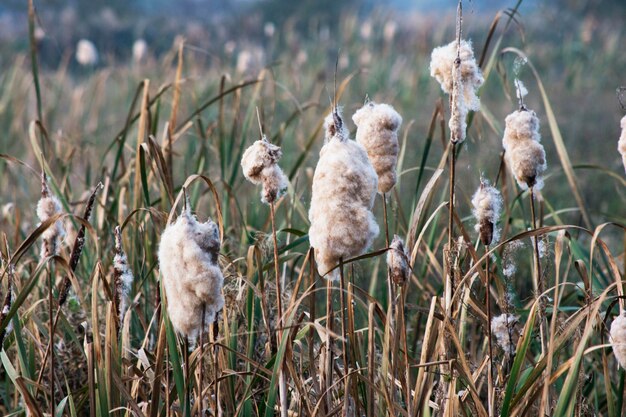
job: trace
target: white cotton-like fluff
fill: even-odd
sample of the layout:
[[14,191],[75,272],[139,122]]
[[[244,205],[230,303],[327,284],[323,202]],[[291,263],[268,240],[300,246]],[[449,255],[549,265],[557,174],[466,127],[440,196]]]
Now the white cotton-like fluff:
[[404,284],[408,279],[410,274],[409,256],[405,248],[403,240],[395,234],[387,254],[387,263],[392,281],[397,284],[400,285]]
[[516,78],[514,81],[516,89],[516,96],[518,100],[523,100],[524,97],[528,94],[528,90],[527,89],[522,81]]
[[148,47],[147,43],[143,38],[139,38],[133,43],[132,50],[133,61],[136,63],[142,62],[146,58],[147,54]]
[[[348,132],[337,109],[325,119],[325,143],[320,152],[320,157],[314,173],[312,188],[312,196],[309,217],[311,224],[309,231],[309,241],[314,250],[319,273],[323,276],[338,265],[340,261],[363,254],[379,233],[379,228],[371,210],[373,206],[378,184],[378,178],[363,146],[348,138]],[[338,279],[338,274],[335,270],[330,279]]]
[[501,347],[503,351],[509,355],[513,355],[516,350],[516,345],[520,335],[518,326],[519,322],[519,317],[515,315],[505,313],[493,318],[491,324],[492,335],[496,338],[497,344]]
[[98,61],[99,57],[98,52],[94,44],[89,40],[85,39],[81,39],[77,44],[76,51],[76,59],[79,64],[83,66],[88,66],[95,65]]
[[543,186],[543,174],[547,168],[545,151],[543,147],[540,143],[539,124],[539,120],[534,111],[523,109],[514,112],[507,116],[505,120],[506,125],[503,138],[503,144],[506,160],[519,186],[523,189],[533,187],[539,191]]
[[[471,42],[465,40],[461,40],[460,47],[460,97],[463,97],[462,102],[468,110],[478,111],[480,108],[480,100],[477,94],[477,90],[484,84],[484,79],[480,69],[476,62]],[[448,94],[452,94],[454,85],[453,81],[455,61],[457,57],[457,42],[453,41],[447,45],[435,48],[432,52],[431,56],[430,69],[431,76],[435,77],[440,84],[443,91]]]
[[356,141],[362,145],[366,150],[369,158],[378,176],[378,192],[384,194],[390,191],[397,181],[396,168],[399,150],[398,137],[398,131],[402,123],[402,118],[393,107],[387,104],[378,104],[370,102],[361,107],[351,118],[357,126]]
[[127,256],[122,247],[121,230],[118,225],[115,230],[115,254],[113,262],[115,291],[116,300],[119,318],[119,322],[122,323],[124,315],[128,306],[128,302],[133,280],[134,280],[133,274],[128,262]]
[[622,157],[622,160],[624,167],[626,173],[626,116],[624,116],[621,120],[621,129],[622,129],[620,138],[618,142],[618,148],[617,148]]
[[258,140],[243,153],[241,164],[245,178],[254,184],[262,184],[261,198],[263,203],[270,204],[280,199],[285,193],[288,187],[288,179],[277,164],[282,155],[281,148],[268,142],[264,136],[263,140]]
[[499,230],[496,225],[498,219],[499,219],[503,203],[500,192],[494,187],[490,185],[488,181],[481,181],[481,185],[472,197],[473,214],[477,221],[474,229],[479,233],[482,244],[489,246],[493,242],[498,242],[499,238]]
[[613,351],[616,358],[618,362],[623,369],[626,369],[626,314],[619,314],[613,321],[611,325],[610,334],[610,340]]
[[204,325],[205,331],[209,324],[215,321],[217,313],[223,308],[224,300],[222,293],[223,276],[217,260],[221,244],[217,225],[210,220],[200,224],[187,207],[173,224],[168,225],[162,234],[158,253],[159,263],[167,299],[167,308],[170,319],[177,332],[194,340],[199,336],[203,325],[202,321],[203,307],[205,308],[205,318]]
[[[65,229],[61,220],[57,220],[54,224],[47,228],[41,235],[43,239],[40,255],[42,259],[59,254],[62,239],[65,235]],[[42,196],[37,205],[36,210],[37,215],[41,222],[44,222],[62,211],[61,205],[59,201],[55,196],[51,195],[44,178],[42,185]]]

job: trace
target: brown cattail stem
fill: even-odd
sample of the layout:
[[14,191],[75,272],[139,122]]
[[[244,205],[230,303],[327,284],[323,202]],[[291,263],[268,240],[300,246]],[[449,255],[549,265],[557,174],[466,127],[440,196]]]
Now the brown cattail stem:
[[187,336],[185,336],[184,341],[183,347],[184,353],[183,352],[185,368],[184,372],[186,381],[185,386],[185,396],[183,408],[183,415],[187,415],[190,411],[190,387],[192,380],[190,373],[190,366],[189,361],[190,357],[189,352],[189,341]]
[[[488,323],[487,327],[489,360],[488,365],[488,411],[489,417],[495,417],[494,408],[494,397],[493,366],[493,354],[492,333],[491,324],[492,318],[490,289],[491,285],[490,264],[490,257],[486,256],[485,264],[486,280],[486,291],[485,295],[486,301]],[[485,254],[489,251],[488,245],[485,245]]]
[[332,297],[333,281],[329,279],[327,281],[327,289],[326,310],[327,314],[326,323],[326,351],[325,378],[325,385],[324,389],[326,406],[328,411],[332,410],[332,401],[331,388],[333,384],[332,382],[333,362],[333,351],[331,346],[332,340],[331,336],[333,329],[333,316]]
[[[455,167],[456,163],[456,142],[450,142],[449,192],[449,199],[448,238],[448,255],[449,257],[452,250],[454,238],[454,207],[456,171]],[[445,298],[445,307],[448,313],[452,313],[451,300],[454,289],[454,278],[451,270],[452,266],[451,259],[447,260],[448,269],[445,271],[446,275]]]
[[49,378],[50,380],[50,410],[56,410],[56,405],[54,397],[54,369],[55,365],[54,356],[54,352],[52,348],[54,336],[54,330],[53,305],[53,284],[54,286],[53,274],[50,269],[48,272],[48,284],[49,288],[48,295],[48,302],[49,306],[48,310],[49,316],[49,346],[51,347],[50,352]]
[[[347,339],[346,325],[345,316],[346,316],[345,291],[344,268],[343,259],[341,259],[339,267],[340,277],[340,299],[341,317],[342,339],[342,347],[344,367],[344,378],[349,374],[350,362],[350,357],[349,357],[346,343]],[[347,380],[343,380],[345,384],[344,389],[344,404],[343,415],[348,415],[348,411],[350,390]]]
[[[276,289],[277,309],[276,340],[276,345],[279,346],[281,342],[283,326],[282,323],[283,316],[282,303],[282,291],[280,279],[279,265],[278,248],[277,236],[275,222],[275,204],[272,200],[270,203],[270,208],[274,256],[275,283]],[[287,399],[285,375],[282,368],[283,367],[282,362],[279,366],[279,392],[281,415],[283,417],[287,417],[287,412],[288,408]]]
[[[547,349],[546,336],[544,327],[545,317],[545,307],[541,297],[544,291],[544,285],[541,270],[540,255],[539,251],[538,236],[533,237],[534,249],[535,277],[535,283],[539,306],[538,312],[539,316],[540,335],[542,356],[546,355]],[[537,225],[535,211],[535,206],[534,202],[535,198],[534,193],[534,187],[529,187],[530,195],[532,227],[533,231],[537,229]]]
[[206,305],[203,304],[202,313],[202,324],[200,332],[200,337],[199,356],[200,354],[199,363],[199,370],[198,393],[199,415],[202,416],[204,415],[203,397],[203,385],[204,349],[204,335],[205,329],[206,309]]

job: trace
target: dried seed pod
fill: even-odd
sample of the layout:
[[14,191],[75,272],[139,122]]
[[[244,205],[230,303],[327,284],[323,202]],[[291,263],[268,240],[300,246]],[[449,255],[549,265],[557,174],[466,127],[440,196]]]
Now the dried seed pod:
[[[471,42],[462,39],[460,43],[459,57],[461,61],[459,68],[460,76],[461,95],[465,104],[469,110],[476,111],[480,109],[480,100],[476,93],[485,81],[475,58]],[[454,63],[457,57],[457,41],[455,40],[447,45],[435,48],[432,52],[430,66],[430,73],[441,85],[442,90],[447,94],[452,94],[453,88]]]
[[496,224],[501,212],[502,204],[502,198],[499,191],[491,185],[486,180],[482,180],[480,186],[472,198],[473,210],[473,214],[477,221],[475,229],[479,234],[481,241],[484,245],[488,246],[494,241],[499,241],[499,231]]
[[626,171],[626,116],[624,116],[621,120],[621,129],[622,129],[620,138],[618,142],[618,150],[621,155],[625,171]]
[[114,272],[115,298],[115,303],[120,324],[122,321],[128,305],[129,295],[134,278],[131,268],[130,268],[126,254],[123,249],[122,244],[121,228],[118,225],[115,229],[115,252],[113,264]]
[[517,342],[518,342],[520,334],[519,327],[519,317],[511,314],[504,313],[496,317],[492,318],[491,326],[492,334],[496,339],[497,343],[507,355],[512,356],[515,354]]
[[[325,143],[320,152],[320,158],[316,167],[313,179],[311,204],[309,214],[311,225],[309,231],[310,244],[314,249],[319,273],[323,276],[339,264],[340,260],[360,255],[371,245],[374,238],[378,235],[379,229],[371,210],[374,202],[378,184],[378,178],[363,146],[349,138],[340,113],[336,109],[325,120]],[[336,271],[328,278],[339,279]]]
[[622,313],[613,320],[610,331],[610,341],[615,356],[618,362],[623,369],[626,369],[626,313]]
[[366,150],[369,158],[378,176],[378,192],[384,194],[390,191],[396,183],[397,178],[396,167],[399,150],[398,137],[398,130],[402,123],[402,118],[393,107],[387,104],[377,104],[373,102],[368,102],[351,117],[357,126],[356,141],[362,145]]
[[393,282],[398,285],[402,285],[410,278],[410,273],[409,256],[405,248],[403,240],[395,234],[387,254],[387,264],[390,271],[390,276]]
[[[217,313],[223,308],[224,300],[222,293],[223,281],[222,272],[217,262],[218,253],[221,246],[218,227],[215,223],[209,220],[204,223],[199,223],[186,204],[186,208],[173,224],[168,225],[161,235],[158,256],[164,287],[168,301],[167,308],[172,324],[177,332],[195,341],[204,326],[205,330],[216,318]],[[204,324],[202,321],[203,308],[205,312]]]
[[523,189],[533,187],[539,191],[543,187],[543,175],[547,167],[544,147],[540,143],[539,124],[539,120],[533,111],[523,108],[508,115],[505,121],[506,125],[503,138],[503,144],[506,160],[519,186]]
[[[41,235],[43,240],[40,255],[42,259],[59,254],[62,238],[66,235],[62,220],[56,220],[54,224],[47,228]],[[61,205],[57,197],[51,195],[47,183],[46,178],[44,173],[42,173],[42,187],[41,198],[38,202],[36,209],[37,215],[41,222],[44,222],[57,214],[62,212]]]
[[287,178],[277,163],[282,155],[281,148],[268,142],[264,135],[262,140],[258,140],[244,152],[241,162],[244,175],[248,180],[254,184],[262,184],[262,191],[261,196],[262,202],[269,204],[275,202],[285,193],[288,186],[288,180]]

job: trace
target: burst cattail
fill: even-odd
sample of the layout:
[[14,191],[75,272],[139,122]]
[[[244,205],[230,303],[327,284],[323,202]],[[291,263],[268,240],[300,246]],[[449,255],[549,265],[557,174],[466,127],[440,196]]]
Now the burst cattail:
[[[0,324],[4,321],[8,314],[12,306],[14,296],[12,286],[13,286],[14,268],[13,264],[8,264],[8,277],[7,292],[4,299],[0,313]],[[13,323],[9,322],[3,331],[0,332],[0,351],[2,348],[3,342],[5,337],[11,332]]]
[[618,150],[622,157],[622,161],[624,166],[625,172],[626,170],[626,116],[624,116],[621,120],[621,129],[622,129],[620,138],[618,142]]
[[505,150],[505,155],[507,163],[516,179],[518,184],[523,190],[532,187],[539,190],[543,187],[543,174],[547,168],[545,152],[543,147],[540,143],[539,124],[539,120],[534,111],[522,107],[521,109],[512,113],[506,117],[505,121],[506,125],[503,138],[503,146]]
[[[325,120],[325,143],[320,152],[320,157],[313,176],[311,207],[309,213],[311,224],[309,231],[309,241],[315,252],[315,257],[320,275],[325,275],[342,260],[362,254],[371,244],[374,238],[378,235],[379,229],[371,210],[374,202],[378,184],[378,178],[362,145],[350,139],[339,110],[335,109]],[[338,275],[335,271],[329,279],[338,279]]]
[[502,198],[499,191],[485,180],[481,180],[481,185],[475,193],[472,199],[474,217],[476,218],[477,222],[475,229],[479,234],[481,241],[484,245],[489,246],[494,240],[496,243],[499,239],[499,229],[495,226],[500,215],[502,204]]
[[357,127],[356,139],[366,150],[369,158],[378,176],[378,192],[384,194],[390,191],[396,183],[397,178],[396,167],[399,149],[398,140],[398,130],[402,122],[402,118],[393,107],[387,104],[377,104],[373,102],[369,102],[356,112],[352,118]]
[[518,326],[519,324],[519,317],[514,315],[505,313],[493,318],[491,324],[492,335],[496,338],[497,343],[507,355],[511,356],[515,353],[518,340],[520,335]]
[[[224,300],[222,293],[223,276],[217,260],[221,244],[217,225],[210,220],[201,224],[191,213],[188,202],[183,212],[174,223],[167,226],[161,236],[158,255],[163,282],[168,301],[167,310],[174,328],[178,333],[195,340],[202,330],[216,319],[216,314],[223,308]],[[203,309],[205,319],[202,323]]]
[[133,280],[133,274],[128,262],[127,256],[123,249],[122,244],[121,228],[118,225],[115,229],[115,252],[113,264],[114,272],[115,298],[115,304],[120,323],[122,323],[125,312],[128,305],[129,294],[130,292]]
[[89,40],[85,39],[81,39],[77,44],[76,51],[76,59],[79,64],[83,66],[92,66],[97,64],[99,58],[97,49],[93,43]]
[[[52,256],[58,255],[60,250],[61,241],[65,234],[65,229],[61,220],[57,220],[41,234],[43,239],[40,255],[42,259]],[[42,187],[41,198],[38,202],[36,210],[38,217],[42,223],[56,215],[61,212],[61,205],[58,199],[50,193],[44,172],[42,174]]]
[[143,38],[139,38],[133,43],[132,50],[132,55],[134,63],[138,63],[143,62],[147,55],[148,47],[147,42]]
[[484,82],[483,76],[476,62],[471,42],[462,39],[460,43],[454,41],[444,46],[435,48],[431,53],[430,73],[440,84],[443,91],[451,96],[451,116],[449,124],[452,135],[452,140],[456,143],[464,142],[467,125],[466,118],[469,111],[478,111],[480,107],[480,100],[476,92]]
[[282,155],[281,148],[268,142],[264,134],[263,139],[257,141],[244,152],[241,162],[244,177],[254,184],[262,184],[261,201],[267,204],[277,201],[285,193],[288,186],[288,179],[277,164]]
[[611,325],[610,333],[611,345],[615,356],[618,362],[623,369],[626,369],[626,312],[617,316],[613,321]]
[[392,281],[398,285],[403,285],[408,279],[410,275],[409,255],[406,251],[403,240],[395,234],[387,254],[387,263]]

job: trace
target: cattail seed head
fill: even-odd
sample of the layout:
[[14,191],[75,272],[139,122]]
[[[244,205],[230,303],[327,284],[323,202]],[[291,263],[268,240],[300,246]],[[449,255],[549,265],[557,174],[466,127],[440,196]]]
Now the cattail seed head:
[[625,172],[626,170],[626,116],[624,116],[621,120],[621,129],[622,129],[620,138],[618,142],[618,150],[622,157],[622,161],[624,166]]
[[540,143],[539,124],[539,119],[532,110],[522,109],[509,114],[505,120],[506,125],[503,138],[503,144],[506,160],[519,186],[523,189],[533,187],[539,191],[543,187],[543,174],[547,168],[545,151],[543,147]]
[[410,278],[410,273],[409,256],[405,248],[403,240],[395,234],[387,254],[387,264],[390,271],[390,275],[393,282],[398,285],[402,285]]
[[288,184],[288,179],[277,164],[282,155],[281,148],[268,142],[264,135],[262,140],[258,140],[244,152],[241,162],[241,164],[245,178],[254,184],[262,184],[262,191],[261,196],[262,202],[269,204],[274,202],[281,198],[287,190]]
[[[464,102],[468,109],[476,111],[480,109],[480,100],[476,93],[478,89],[484,84],[484,79],[479,67],[476,62],[471,42],[465,40],[461,40],[458,55],[461,61],[459,66],[461,93]],[[442,90],[447,94],[452,94],[454,83],[454,68],[457,57],[457,44],[456,40],[447,45],[435,48],[432,52],[431,56],[430,69],[431,76],[435,78],[441,85]]]
[[362,145],[366,150],[369,158],[378,176],[378,192],[384,194],[390,191],[396,183],[397,178],[396,167],[399,150],[398,137],[398,130],[402,123],[402,118],[393,107],[387,104],[377,104],[373,102],[367,103],[351,117],[357,126],[356,141]]
[[123,249],[122,244],[121,228],[118,225],[115,229],[115,253],[113,262],[114,274],[115,296],[115,302],[120,323],[122,323],[128,305],[129,295],[132,285],[134,279],[132,271],[128,263],[128,260],[126,254]]
[[502,198],[500,192],[494,187],[490,185],[488,181],[482,180],[480,186],[472,198],[473,214],[477,221],[475,229],[479,234],[481,241],[484,245],[488,246],[494,241],[499,241],[499,231],[495,224],[499,218],[502,207]]
[[492,319],[491,326],[492,334],[496,339],[497,343],[507,355],[511,356],[515,353],[520,334],[519,327],[519,317],[511,314],[504,313]]
[[96,47],[92,41],[86,39],[82,39],[77,43],[76,50],[76,54],[75,56],[78,63],[83,66],[91,66],[96,65],[99,59],[99,55]]
[[[65,234],[65,229],[61,220],[56,220],[54,224],[47,228],[41,235],[43,240],[40,255],[42,259],[52,256],[58,255],[60,251],[61,241]],[[38,202],[36,209],[37,215],[41,222],[44,222],[62,211],[60,202],[55,196],[51,195],[46,181],[45,174],[42,173],[42,187],[41,198]]]
[[[173,224],[168,225],[161,235],[158,256],[164,287],[168,301],[167,308],[172,324],[177,332],[195,340],[202,330],[215,320],[218,312],[223,308],[224,300],[222,293],[223,276],[217,260],[221,244],[218,227],[215,223],[209,220],[201,224],[191,212],[187,203],[186,208]],[[203,308],[205,312],[205,321],[202,323]]]
[[[320,152],[320,157],[314,173],[312,188],[312,196],[309,217],[311,224],[309,231],[309,241],[314,250],[319,273],[323,276],[339,264],[340,260],[360,255],[371,245],[374,238],[378,235],[379,229],[371,210],[375,199],[378,183],[378,177],[368,158],[367,153],[362,145],[350,139],[339,110],[334,110],[325,120],[325,143]],[[336,271],[328,278],[339,279]]]
[[623,369],[626,369],[626,314],[622,313],[616,317],[613,321],[611,325],[610,334],[610,340],[613,351],[616,358],[618,362]]

